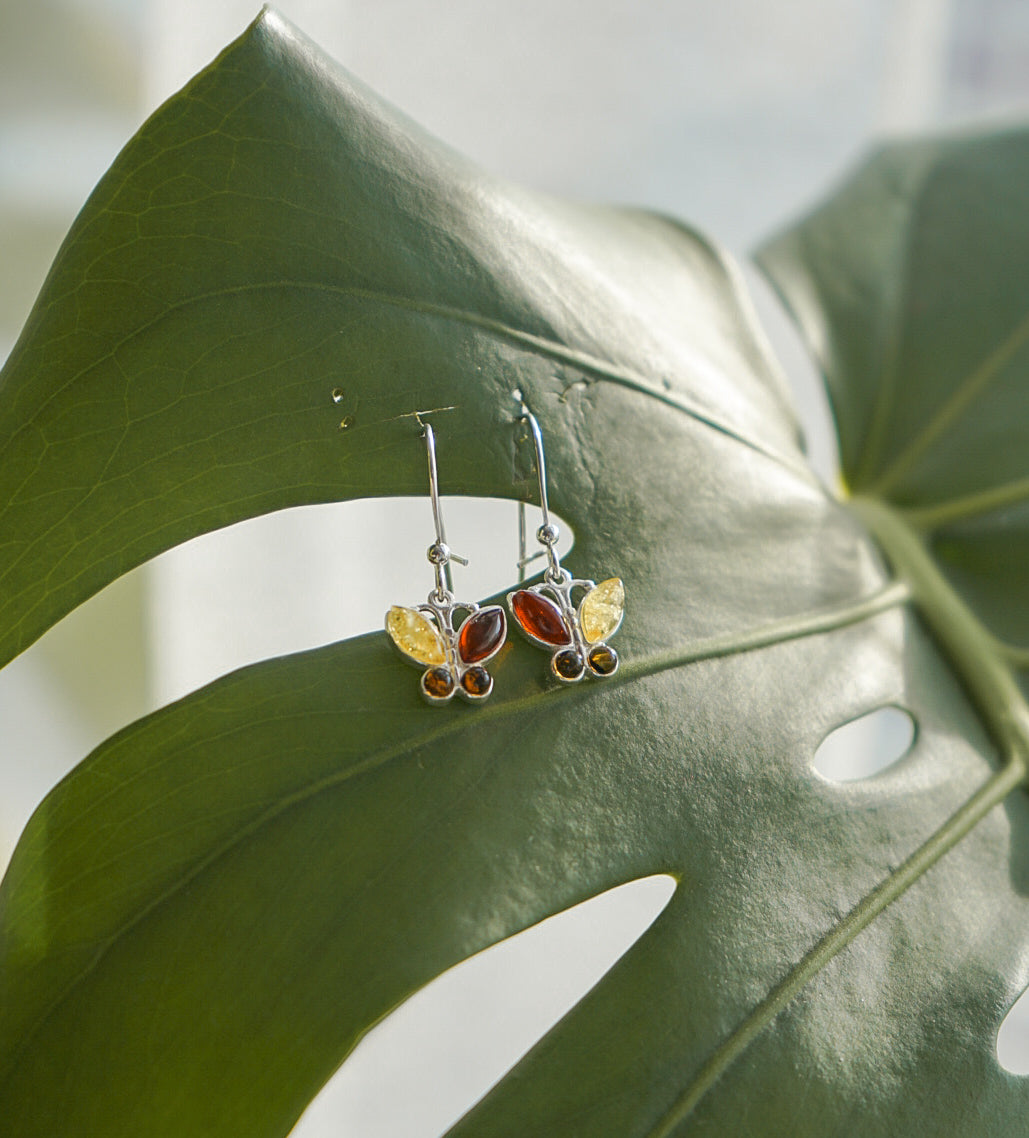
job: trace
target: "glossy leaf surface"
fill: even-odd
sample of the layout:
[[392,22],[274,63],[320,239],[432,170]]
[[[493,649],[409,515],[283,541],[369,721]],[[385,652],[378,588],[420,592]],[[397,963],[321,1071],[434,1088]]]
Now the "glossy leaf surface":
[[[619,883],[662,872],[680,882],[669,908],[594,989],[454,1130],[454,1135],[615,1138],[731,1134],[975,1136],[1023,1134],[1029,1092],[996,1064],[992,1040],[1006,1008],[1029,980],[1027,807],[996,774],[996,708],[1019,711],[991,644],[969,630],[903,521],[889,559],[912,569],[896,584],[862,524],[805,470],[794,421],[733,274],[709,243],[667,219],[548,200],[488,178],[427,137],[340,72],[275,15],[267,14],[131,141],[78,220],[2,378],[3,627],[9,655],[115,574],[186,536],[284,505],[348,495],[423,492],[425,462],[412,412],[445,406],[449,491],[528,497],[536,476],[513,422],[516,386],[541,421],[551,503],[578,535],[569,570],[598,579],[619,572],[631,601],[616,676],[555,691],[531,646],[514,644],[491,664],[497,686],[486,706],[425,707],[382,632],[234,673],[111,738],[48,797],[26,831],[0,893],[0,1116],[21,1136],[282,1136],[362,1033],[419,986],[477,950]],[[912,753],[876,780],[834,785],[813,773],[812,755],[832,729],[882,705],[909,708],[919,732]],[[979,681],[962,672],[961,642],[986,654]]]

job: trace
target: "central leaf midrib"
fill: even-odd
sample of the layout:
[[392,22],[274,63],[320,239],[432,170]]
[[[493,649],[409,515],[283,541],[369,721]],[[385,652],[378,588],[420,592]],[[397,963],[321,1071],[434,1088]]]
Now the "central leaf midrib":
[[[355,764],[295,790],[252,819],[169,884],[159,894],[111,934],[98,947],[88,965],[75,975],[22,1034],[17,1047],[13,1050],[0,1079],[0,1086],[7,1083],[35,1035],[77,987],[97,969],[111,948],[191,882],[288,810],[413,751],[492,720],[519,716],[524,712],[538,709],[540,694],[535,692],[527,696],[478,708],[472,721],[459,712],[402,744],[381,748]],[[548,707],[557,706],[557,700],[586,696],[688,664],[767,647],[801,637],[832,631],[874,616],[906,602],[910,594],[905,586],[892,582],[871,595],[852,602],[775,621],[744,633],[710,637],[677,652],[625,662],[613,677],[576,688],[563,687],[549,693]],[[253,730],[255,723],[250,720],[244,729]]]

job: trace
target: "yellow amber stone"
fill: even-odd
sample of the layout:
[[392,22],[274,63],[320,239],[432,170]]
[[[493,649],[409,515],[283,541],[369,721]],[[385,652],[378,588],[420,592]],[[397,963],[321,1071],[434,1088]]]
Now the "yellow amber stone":
[[386,629],[393,642],[403,653],[419,663],[429,666],[438,666],[446,663],[446,654],[443,641],[437,628],[421,613],[415,610],[399,606],[392,606],[387,614]]
[[584,597],[579,610],[579,622],[582,633],[588,643],[595,643],[606,639],[614,634],[620,625],[624,614],[624,593],[623,582],[616,577],[601,582]]

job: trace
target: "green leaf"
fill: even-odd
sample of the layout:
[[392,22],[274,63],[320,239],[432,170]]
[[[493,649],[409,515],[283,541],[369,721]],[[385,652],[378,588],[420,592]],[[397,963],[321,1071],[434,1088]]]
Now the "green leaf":
[[1021,252],[1029,246],[1029,220],[1025,188],[1029,181],[1029,131],[1021,128],[988,134],[948,137],[882,147],[823,207],[762,249],[760,260],[792,310],[825,374],[837,421],[845,479],[853,493],[893,503],[906,523],[927,537],[945,572],[1018,664],[1029,664],[1029,593],[1024,584],[1029,549],[1029,463],[1026,456],[1026,371],[1029,366],[1029,261]]
[[[454,1135],[626,1138],[695,1134],[1020,1135],[1029,1095],[997,1065],[992,1043],[1005,1009],[1027,982],[1025,801],[1017,795],[1026,710],[1001,655],[900,515],[878,500],[862,505],[901,580],[893,581],[859,517],[826,494],[802,463],[794,420],[731,267],[698,235],[666,219],[550,200],[486,178],[341,74],[276,16],[267,13],[131,141],[76,223],[2,380],[5,617],[12,653],[111,576],[187,536],[283,505],[365,494],[424,492],[424,454],[413,412],[432,409],[450,492],[531,495],[531,454],[513,421],[518,387],[543,426],[552,506],[576,529],[575,574],[625,579],[627,609],[616,676],[554,691],[542,651],[511,642],[491,664],[497,688],[486,706],[427,708],[382,633],[244,669],[124,730],[96,751],[48,797],[28,827],[0,891],[0,1114],[17,1134],[282,1136],[359,1037],[415,989],[477,950],[623,881],[664,871],[680,883],[667,910],[585,999],[454,1129]],[[867,783],[827,784],[810,767],[818,743],[838,725],[889,703],[911,709],[919,735],[909,758]]]
[[[720,302],[735,287],[718,252],[673,222],[655,216],[555,202],[486,178],[350,79],[279,18],[267,13],[214,64],[154,115],[124,150],[77,218],[0,381],[0,661],[6,662],[67,611],[129,568],[198,533],[286,506],[382,493],[424,493],[424,456],[412,442],[415,410],[456,405],[446,427],[447,472],[476,493],[512,495],[509,449],[494,442],[513,412],[512,390],[601,379],[652,393],[762,450],[791,449],[794,427],[781,387],[744,316]],[[726,369],[742,377],[731,388],[721,381]],[[341,438],[335,428],[344,415],[353,423]],[[338,407],[328,397],[337,386],[346,392]]]

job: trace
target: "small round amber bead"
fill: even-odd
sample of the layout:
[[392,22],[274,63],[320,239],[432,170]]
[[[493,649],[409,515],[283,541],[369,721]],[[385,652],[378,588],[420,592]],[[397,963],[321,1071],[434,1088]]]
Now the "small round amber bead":
[[440,667],[435,667],[430,669],[424,674],[422,682],[423,689],[430,698],[439,700],[444,699],[451,695],[455,688],[453,677],[448,669]]
[[461,683],[464,690],[468,695],[474,698],[483,698],[489,694],[492,688],[492,679],[486,669],[480,666],[476,666],[466,670],[461,677]]
[[560,651],[553,657],[552,664],[554,671],[559,678],[567,682],[572,682],[581,678],[584,673],[585,667],[582,657],[575,648]]
[[587,659],[591,670],[597,675],[602,677],[612,675],[618,667],[618,657],[615,651],[604,643],[595,646],[589,651]]

